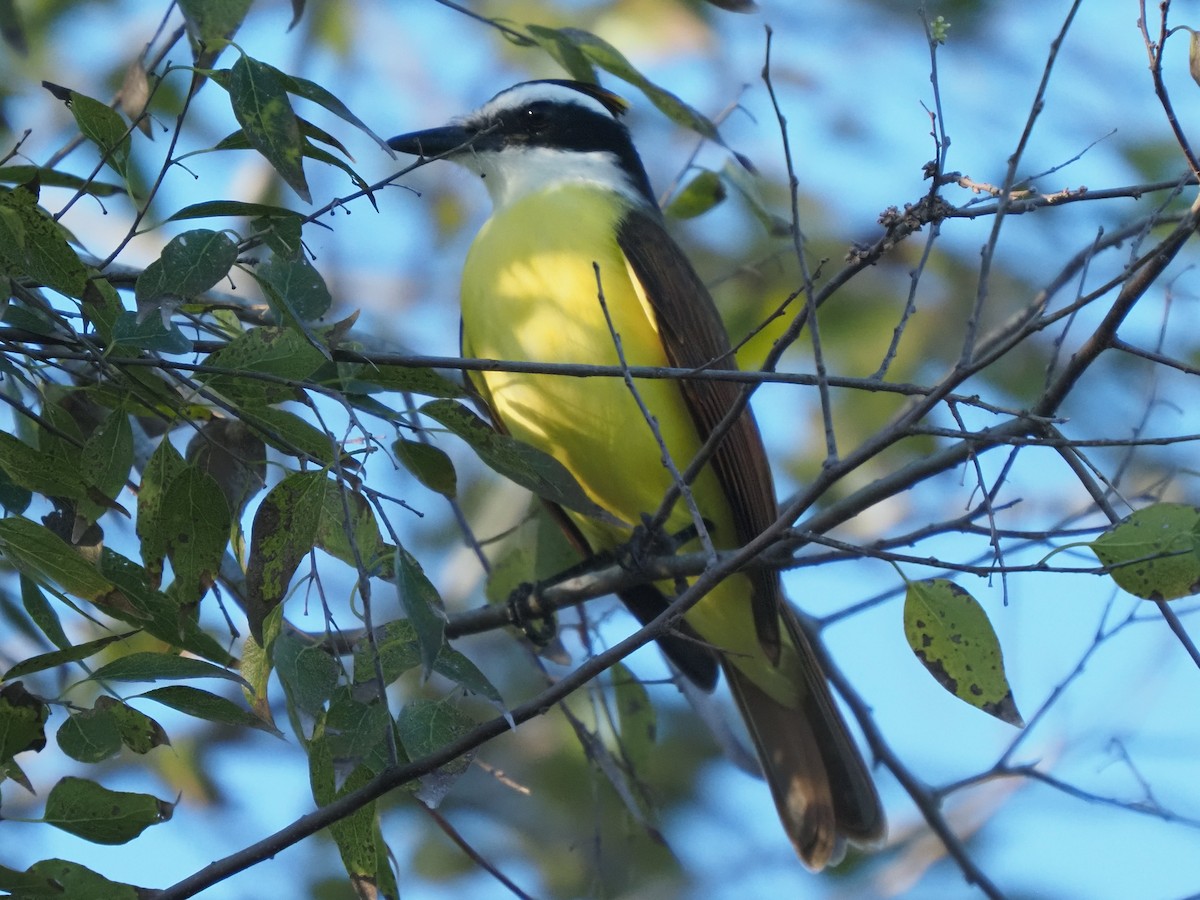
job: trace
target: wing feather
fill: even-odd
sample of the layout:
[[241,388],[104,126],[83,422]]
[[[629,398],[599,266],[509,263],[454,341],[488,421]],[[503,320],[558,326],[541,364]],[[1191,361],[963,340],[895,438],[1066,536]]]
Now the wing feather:
[[[666,232],[660,218],[652,212],[634,208],[622,219],[617,239],[653,310],[668,360],[673,367],[691,369],[712,366],[723,370],[737,367],[723,323],[708,290],[684,254]],[[739,545],[751,541],[776,520],[777,507],[769,464],[756,423],[747,409],[736,419],[714,451],[711,464],[731,507]],[[706,441],[730,409],[739,402],[744,387],[733,382],[710,379],[682,379],[679,385],[701,439]],[[782,594],[777,573],[768,569],[755,569],[748,573],[754,586],[752,604],[758,638],[768,656],[777,662],[780,648],[779,606]]]

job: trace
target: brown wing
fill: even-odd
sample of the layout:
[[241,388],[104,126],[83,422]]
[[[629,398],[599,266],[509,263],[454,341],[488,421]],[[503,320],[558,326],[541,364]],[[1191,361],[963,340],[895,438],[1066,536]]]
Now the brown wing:
[[[737,368],[724,325],[708,291],[687,258],[667,234],[659,217],[654,213],[633,208],[623,220],[618,232],[618,241],[656,314],[659,331],[670,365],[680,368],[711,366],[722,369]],[[777,508],[771,473],[759,431],[748,408],[737,418],[716,449],[710,462],[732,509],[739,544],[749,542],[776,520]],[[743,386],[728,381],[684,379],[679,384],[700,437],[705,441],[726,414],[739,400]],[[777,573],[763,568],[749,572],[753,585],[752,607],[759,640],[771,660],[779,660],[781,590]]]

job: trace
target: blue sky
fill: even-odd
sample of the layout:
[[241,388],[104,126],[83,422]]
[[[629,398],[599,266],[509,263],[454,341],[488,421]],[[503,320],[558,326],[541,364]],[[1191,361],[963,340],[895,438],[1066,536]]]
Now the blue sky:
[[[875,233],[878,211],[922,195],[921,165],[930,158],[928,53],[915,12],[885,15],[862,3],[804,4],[765,0],[755,16],[719,16],[717,34],[678,37],[669,48],[614,14],[594,26],[651,76],[704,112],[716,112],[740,95],[748,114],[731,116],[724,137],[774,178],[782,174],[776,126],[760,79],[766,22],[775,29],[775,64],[802,189],[817,197],[848,239]],[[1161,802],[1180,815],[1200,818],[1196,760],[1200,725],[1194,711],[1198,672],[1148,609],[1145,618],[1104,647],[1047,718],[1024,739],[1019,759],[1052,761],[1055,774],[1100,795],[1138,800],[1142,790],[1113,747],[1118,740]],[[349,5],[346,27],[356,51],[347,58],[303,51],[283,33],[288,14],[284,3],[254,11],[238,39],[248,53],[326,85],[384,136],[441,123],[527,75],[526,62],[476,23],[435,4],[369,2]],[[1009,893],[1066,898],[1177,897],[1200,891],[1197,830],[1072,799],[1041,786],[998,784],[962,796],[964,817],[992,815],[971,850],[983,869]],[[457,353],[456,277],[473,228],[443,240],[430,222],[439,201],[452,196],[472,223],[486,217],[486,196],[470,177],[447,168],[419,171],[405,182],[425,193],[385,190],[378,215],[361,201],[332,221],[335,231],[305,231],[316,261],[342,273],[333,288],[346,309],[362,307],[364,333],[427,353]],[[1085,3],[1059,61],[1023,172],[1049,170],[1101,141],[1079,160],[1037,182],[1042,189],[1120,186],[1139,179],[1121,151],[1149,135],[1168,136],[1150,87],[1133,4]],[[233,814],[179,806],[174,823],[121,848],[95,847],[42,826],[7,823],[29,854],[56,855],[93,865],[112,877],[159,886],[284,825],[311,807],[300,750],[256,735],[251,753],[223,753],[214,768],[234,801]],[[831,651],[868,703],[893,748],[921,777],[938,784],[985,769],[1014,739],[1015,731],[951,699],[927,678],[904,643],[895,599],[826,632]],[[943,107],[952,141],[948,168],[998,182],[1028,112],[1049,43],[1068,4],[997,4],[977,35],[955,26],[939,55]],[[870,886],[813,878],[795,864],[762,785],[726,766],[705,774],[703,814],[668,823],[668,835],[693,875],[696,897],[859,896]],[[1115,622],[1137,604],[1085,576],[1016,576],[1009,581],[1007,607],[998,581],[965,584],[986,607],[1000,636],[1017,700],[1027,720],[1075,667],[1101,621]],[[98,73],[149,36],[160,14],[159,4],[124,2],[77,18],[60,38],[75,50],[36,75],[105,97]],[[1102,209],[1082,204],[1016,223],[1001,253],[1036,277],[1091,238],[1096,225],[1135,216],[1147,202],[1122,201]],[[880,562],[802,569],[788,576],[790,594],[812,613],[827,613],[896,587],[895,572]],[[226,159],[193,158],[196,176],[170,179],[163,209],[251,190],[265,170],[247,153],[232,169]],[[633,127],[656,187],[672,179],[694,145],[634,95]],[[1041,522],[1082,504],[1060,467],[1027,465],[1013,472],[1012,489]],[[334,873],[339,865],[329,845],[309,842],[206,894],[216,898],[262,897],[263,884],[288,885],[292,870],[319,852]],[[20,101],[35,132],[26,152],[38,159],[58,145],[67,124],[65,111],[36,94]],[[1103,384],[1077,406],[1074,427],[1093,437],[1138,415],[1108,399]],[[1165,375],[1158,390],[1176,406],[1155,411],[1165,431],[1200,432],[1187,381]],[[1181,120],[1194,121],[1200,92],[1187,76],[1185,38],[1171,43],[1169,81]],[[208,89],[198,98],[198,117],[211,125],[192,139],[201,147],[235,128],[224,94]],[[464,887],[403,883],[406,898],[503,896],[500,887],[480,875]],[[909,897],[968,897],[959,871],[940,862]],[[450,602],[464,601],[474,585],[453,554],[429,571]],[[364,136],[344,134],[360,172],[373,181],[396,167]],[[944,479],[919,499],[931,515],[970,498],[972,480]],[[880,774],[894,834],[914,825],[918,815],[893,778]],[[101,250],[114,221],[81,203],[69,225]],[[985,221],[947,227],[946,245],[967,256],[976,252],[991,224]],[[1193,252],[1174,267],[1180,299],[1195,329]],[[982,549],[977,539],[947,537],[924,549],[949,558],[971,557]],[[343,178],[309,167],[317,202],[348,192]],[[920,515],[921,506],[870,513],[851,534],[885,533],[890,514]],[[1128,334],[1153,336],[1161,309],[1156,303]],[[703,240],[715,239],[730,221],[719,216],[693,227]],[[766,437],[782,453],[796,437],[773,421]],[[161,238],[151,237],[131,250],[130,262],[148,261]],[[53,782],[49,758],[27,764],[31,778]],[[994,477],[1004,460],[999,452],[982,456],[981,466]],[[273,780],[271,809],[257,803],[265,776]],[[416,544],[426,522],[398,519]],[[757,401],[762,416],[783,394],[764,391]],[[1195,503],[1196,483],[1184,477],[1178,488]],[[154,789],[128,774],[126,789]],[[721,152],[709,147],[701,157],[719,165]],[[653,654],[642,653],[639,663],[653,672]],[[534,75],[557,75],[544,61]]]

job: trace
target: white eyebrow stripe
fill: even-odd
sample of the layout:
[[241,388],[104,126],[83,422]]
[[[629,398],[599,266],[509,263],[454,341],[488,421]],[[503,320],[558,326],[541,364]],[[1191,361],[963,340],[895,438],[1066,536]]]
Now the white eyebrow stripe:
[[465,118],[469,121],[477,121],[495,116],[501,112],[519,109],[535,102],[544,101],[559,104],[572,104],[580,106],[607,118],[612,119],[612,113],[599,101],[587,94],[562,85],[532,82],[521,84],[502,92]]

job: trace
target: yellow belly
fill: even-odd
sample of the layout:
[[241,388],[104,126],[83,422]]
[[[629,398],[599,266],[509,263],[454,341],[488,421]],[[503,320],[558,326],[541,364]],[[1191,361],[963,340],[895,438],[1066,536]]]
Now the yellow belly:
[[[463,352],[475,358],[616,366],[620,360],[598,296],[602,292],[628,365],[667,366],[654,318],[615,240],[615,225],[623,210],[619,196],[581,185],[530,195],[498,211],[479,233],[467,258],[462,289]],[[624,381],[618,377],[584,378],[500,372],[475,374],[476,384],[511,435],[540,449],[562,462],[595,503],[630,526],[656,511],[672,482],[656,440]],[[752,623],[749,580],[734,575],[692,609],[687,620],[704,638],[772,684],[764,688],[793,697],[793,672],[763,671],[765,660]],[[682,471],[699,449],[700,441],[677,382],[661,379],[635,381],[640,397],[655,417],[675,465]],[[692,490],[717,548],[734,547],[737,541],[728,504],[713,472],[704,469]],[[630,530],[572,516],[595,551],[610,548],[628,539]],[[675,533],[693,522],[684,504],[678,502],[666,527]]]

